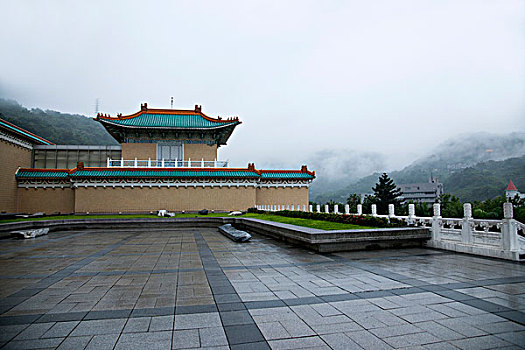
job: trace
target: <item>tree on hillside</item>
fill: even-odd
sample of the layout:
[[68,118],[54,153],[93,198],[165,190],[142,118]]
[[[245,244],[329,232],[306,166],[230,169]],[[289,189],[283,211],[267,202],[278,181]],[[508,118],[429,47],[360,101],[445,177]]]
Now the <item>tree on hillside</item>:
[[351,214],[352,213],[356,213],[357,211],[357,205],[360,204],[361,204],[361,199],[360,195],[356,194],[357,193],[352,193],[347,199],[347,204],[349,204]]
[[377,199],[377,208],[379,214],[386,214],[388,211],[388,205],[391,204],[398,205],[400,202],[399,198],[402,194],[401,189],[397,187],[392,179],[384,172],[379,178],[377,184],[371,189],[374,191],[374,195]]
[[363,207],[362,207],[364,215],[365,214],[371,214],[371,208],[372,204],[377,204],[377,199],[375,196],[371,195],[365,195],[365,196],[363,199],[363,204],[362,202]]
[[447,218],[463,218],[463,205],[457,197],[448,193],[439,195],[437,202],[441,204],[441,216]]

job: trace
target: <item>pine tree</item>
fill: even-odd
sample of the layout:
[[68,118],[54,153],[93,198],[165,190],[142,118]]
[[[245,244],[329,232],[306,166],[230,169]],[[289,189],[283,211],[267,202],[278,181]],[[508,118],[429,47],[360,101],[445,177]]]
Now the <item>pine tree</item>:
[[361,197],[359,194],[353,193],[347,198],[347,204],[349,204],[350,212],[352,213],[356,213],[357,211],[357,205],[360,204],[361,204]]
[[379,178],[377,183],[372,189],[377,200],[378,212],[380,214],[384,214],[388,212],[388,205],[391,204],[398,205],[400,201],[398,197],[402,194],[401,190],[397,187],[392,179],[384,172]]

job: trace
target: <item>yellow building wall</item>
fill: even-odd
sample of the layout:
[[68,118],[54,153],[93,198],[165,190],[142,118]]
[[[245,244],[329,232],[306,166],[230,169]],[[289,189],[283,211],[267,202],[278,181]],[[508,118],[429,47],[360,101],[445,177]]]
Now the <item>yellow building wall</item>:
[[155,161],[157,157],[157,144],[153,143],[121,143],[122,151],[122,155],[123,159],[128,160],[132,160],[136,158],[139,160],[146,160],[150,158]]
[[289,187],[285,188],[279,187],[271,187],[269,188],[263,187],[256,189],[256,205],[294,205],[295,209],[299,205],[306,205],[308,208],[309,200],[309,192],[307,187]]
[[22,167],[27,168],[31,166],[31,150],[0,140],[0,212],[17,212],[17,182],[15,176],[16,171],[18,167]]
[[18,194],[17,198],[18,204],[18,211],[28,213],[43,212],[46,214],[53,214],[58,212],[63,213],[70,213],[74,212],[74,200],[75,194],[73,189],[69,188],[36,188],[38,189],[30,188],[18,188]]
[[212,145],[202,144],[184,144],[184,159],[187,160],[189,159],[194,160],[199,160],[203,159],[206,161],[213,161],[217,159],[217,144]]
[[252,187],[230,187],[212,187],[205,187],[189,188],[179,187],[142,188],[136,187],[114,188],[110,187],[84,188],[78,187],[76,191],[75,200],[75,212],[82,212],[146,212],[164,209],[172,211],[197,211],[202,209],[227,211],[238,210],[245,210],[255,206],[256,190]]

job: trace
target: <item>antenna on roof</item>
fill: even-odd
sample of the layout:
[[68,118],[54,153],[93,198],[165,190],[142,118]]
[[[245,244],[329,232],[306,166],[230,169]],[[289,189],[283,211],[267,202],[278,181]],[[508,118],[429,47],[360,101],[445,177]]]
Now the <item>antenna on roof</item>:
[[95,114],[98,115],[99,111],[99,98],[96,98],[95,105]]
[[171,97],[171,109],[173,109],[173,107],[174,97]]

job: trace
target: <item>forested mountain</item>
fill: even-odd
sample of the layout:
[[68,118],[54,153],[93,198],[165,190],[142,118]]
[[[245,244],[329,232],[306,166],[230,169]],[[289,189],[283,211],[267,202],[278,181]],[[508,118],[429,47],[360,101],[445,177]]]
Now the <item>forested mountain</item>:
[[102,125],[91,118],[81,115],[67,114],[49,110],[44,111],[40,109],[27,109],[15,101],[0,98],[0,118],[12,123],[23,128],[56,144],[98,145],[110,145],[118,143],[106,132]]
[[[518,188],[525,192],[525,133],[519,132],[505,135],[497,135],[482,133],[463,135],[457,139],[448,140],[442,144],[430,155],[417,160],[402,170],[390,172],[390,177],[398,184],[427,182],[431,176],[437,177],[439,181],[444,183],[444,191],[455,195],[464,201],[482,200],[502,195],[507,183],[511,178]],[[376,173],[360,179],[345,186],[339,190],[326,193],[320,192],[311,194],[311,200],[321,203],[331,200],[342,202],[352,193],[370,193],[372,188],[377,181],[381,173]]]
[[443,181],[445,191],[454,195],[464,201],[470,202],[479,201],[504,195],[504,191],[511,179],[521,192],[525,192],[525,156],[516,158],[512,158],[502,161],[490,161],[481,163],[454,173]]

